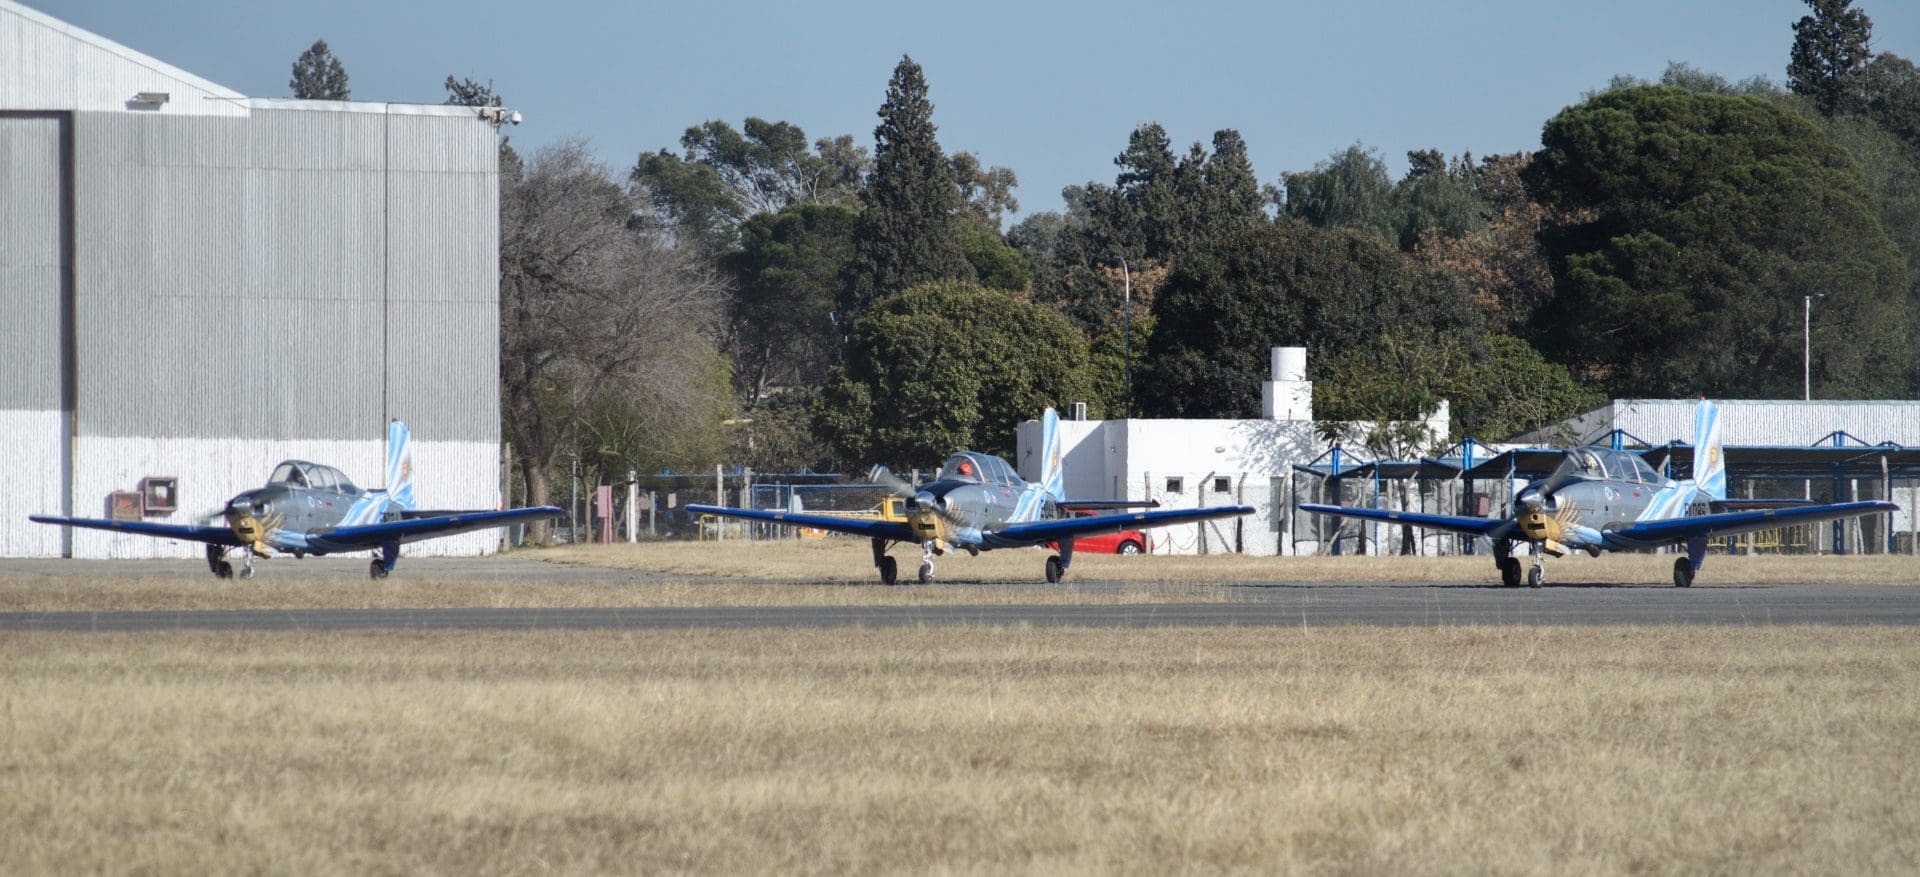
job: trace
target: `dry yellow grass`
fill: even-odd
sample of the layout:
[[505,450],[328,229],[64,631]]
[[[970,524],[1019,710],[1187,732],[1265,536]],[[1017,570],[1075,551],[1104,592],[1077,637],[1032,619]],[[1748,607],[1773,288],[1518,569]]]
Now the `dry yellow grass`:
[[1368,873],[1912,873],[1920,864],[1920,642],[1908,629],[1753,628],[926,631],[15,635],[0,639],[0,753],[7,781],[0,809],[0,873],[521,873],[525,872],[1074,873],[1129,871]]

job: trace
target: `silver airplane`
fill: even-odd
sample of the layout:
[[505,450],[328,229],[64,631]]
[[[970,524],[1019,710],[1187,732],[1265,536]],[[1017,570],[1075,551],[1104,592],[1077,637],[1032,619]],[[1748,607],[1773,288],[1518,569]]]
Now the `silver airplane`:
[[246,579],[254,575],[253,559],[281,552],[297,556],[376,551],[368,571],[373,579],[386,578],[397,562],[401,543],[564,516],[564,510],[550,506],[500,510],[424,511],[415,509],[407,426],[397,419],[389,423],[385,489],[361,489],[334,467],[288,459],[276,466],[266,486],[238,493],[223,507],[224,526],[191,525],[50,516],[29,516],[35,522],[203,542],[210,570],[221,579],[236,575],[228,555],[238,550],[244,559],[239,574]]
[[1073,512],[1158,505],[1152,502],[1065,499],[1057,413],[1050,407],[1043,413],[1043,446],[1047,449],[1039,482],[1025,482],[1001,457],[974,451],[961,451],[949,457],[935,480],[916,489],[890,476],[885,477],[907,501],[907,521],[868,521],[797,512],[689,505],[688,512],[814,528],[870,537],[874,564],[884,585],[897,583],[897,563],[886,551],[895,543],[919,545],[923,552],[917,580],[924,584],[933,580],[935,556],[961,550],[971,555],[994,549],[1058,544],[1058,554],[1048,556],[1044,568],[1046,582],[1059,583],[1072,561],[1075,537],[1251,514],[1249,506],[1225,506],[1191,509],[1138,511],[1088,516]]
[[1728,500],[1717,407],[1703,399],[1696,410],[1694,479],[1675,481],[1660,475],[1637,453],[1596,446],[1574,447],[1550,477],[1530,483],[1516,495],[1512,518],[1482,518],[1365,508],[1304,504],[1299,508],[1315,514],[1374,520],[1489,538],[1494,541],[1496,565],[1503,585],[1516,588],[1522,581],[1521,561],[1512,554],[1523,546],[1533,559],[1524,580],[1536,589],[1544,582],[1544,558],[1578,550],[1597,556],[1601,551],[1644,550],[1684,543],[1688,552],[1673,563],[1673,584],[1689,588],[1705,557],[1709,538],[1897,510],[1894,503],[1879,501],[1815,504],[1797,501]]

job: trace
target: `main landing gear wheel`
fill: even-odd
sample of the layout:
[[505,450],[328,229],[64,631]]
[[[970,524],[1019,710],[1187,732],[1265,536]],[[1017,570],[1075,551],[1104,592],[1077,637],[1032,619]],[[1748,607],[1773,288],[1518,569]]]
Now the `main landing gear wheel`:
[[1502,585],[1509,588],[1518,588],[1522,583],[1522,574],[1521,565],[1517,559],[1508,556],[1500,559],[1497,563]]
[[1683,557],[1676,560],[1673,569],[1673,580],[1676,587],[1685,588],[1690,587],[1694,578],[1695,571],[1689,558]]
[[1045,563],[1045,579],[1050,584],[1058,584],[1064,576],[1064,570],[1059,555],[1049,556]]
[[369,569],[370,578],[377,580],[387,578],[390,571],[386,568],[380,559],[377,558],[371,561]]
[[897,581],[897,562],[895,558],[889,556],[881,558],[877,565],[882,583],[889,586],[895,585]]
[[230,579],[234,577],[234,570],[232,566],[229,562],[222,560],[214,566],[213,571],[217,578],[224,579]]
[[933,567],[931,563],[923,562],[918,569],[917,577],[919,584],[928,584],[932,582],[933,578]]

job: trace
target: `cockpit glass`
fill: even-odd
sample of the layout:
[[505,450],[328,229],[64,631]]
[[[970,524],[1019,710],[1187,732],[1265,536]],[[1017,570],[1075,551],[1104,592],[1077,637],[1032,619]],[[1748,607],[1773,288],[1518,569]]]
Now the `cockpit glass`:
[[1554,478],[1575,477],[1586,479],[1601,479],[1658,484],[1665,480],[1640,456],[1632,451],[1585,447],[1572,449],[1554,473]]
[[986,467],[986,472],[988,480],[994,483],[1006,485],[1013,482],[1014,474],[1009,465],[999,457],[982,455],[982,459]]
[[946,480],[979,483],[985,479],[981,462],[972,455],[963,453],[951,456],[943,467],[939,475],[939,480]]
[[290,461],[282,463],[276,467],[269,479],[269,484],[289,484],[297,486],[306,486],[306,480],[300,468]]

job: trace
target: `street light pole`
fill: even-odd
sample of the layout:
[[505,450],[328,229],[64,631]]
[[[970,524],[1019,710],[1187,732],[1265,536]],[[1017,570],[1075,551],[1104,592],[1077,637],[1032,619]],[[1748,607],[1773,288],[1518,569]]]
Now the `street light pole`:
[[1130,270],[1124,257],[1114,256],[1123,271],[1123,343],[1124,379],[1123,419],[1130,419],[1130,410],[1132,393],[1131,370],[1130,290]]
[[1803,296],[1803,401],[1810,401],[1810,323],[1811,303],[1817,299],[1822,299],[1826,296],[1822,293],[1814,293]]

